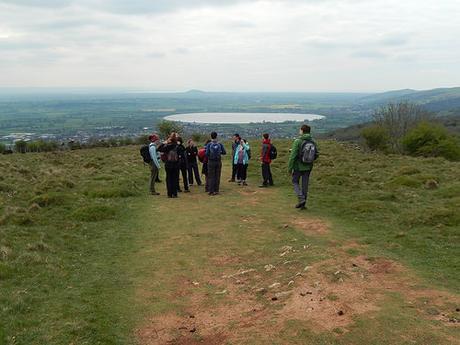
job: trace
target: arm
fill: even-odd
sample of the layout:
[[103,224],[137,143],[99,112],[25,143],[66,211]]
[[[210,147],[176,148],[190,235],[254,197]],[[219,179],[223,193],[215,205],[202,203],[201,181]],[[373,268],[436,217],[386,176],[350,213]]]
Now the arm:
[[157,154],[155,145],[150,145],[149,150],[150,155],[152,159],[154,165],[159,169],[160,169],[160,163],[159,163]]
[[319,149],[317,144],[316,141],[314,141],[316,149],[315,158],[315,160],[319,158],[320,152],[319,154]]
[[210,148],[210,144],[207,144],[205,148],[205,153],[206,157],[209,157],[210,151],[209,146]]
[[263,162],[265,157],[266,157],[268,146],[267,144],[263,144],[262,146],[261,161]]
[[293,143],[292,145],[291,152],[288,163],[288,170],[291,174],[293,172],[294,168],[295,161],[297,160],[298,156],[299,145],[298,144],[298,139],[296,139]]
[[220,154],[225,155],[226,155],[226,153],[225,148],[223,144],[221,144],[222,153]]

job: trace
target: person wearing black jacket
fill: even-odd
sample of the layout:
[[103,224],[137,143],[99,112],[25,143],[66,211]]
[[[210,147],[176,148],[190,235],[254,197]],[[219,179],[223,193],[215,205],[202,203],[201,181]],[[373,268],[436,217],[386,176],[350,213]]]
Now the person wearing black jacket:
[[[230,157],[234,157],[236,148],[239,146],[241,139],[240,135],[236,133],[235,133],[233,137],[232,148],[232,156]],[[232,162],[232,174],[231,179],[227,182],[235,182],[235,180],[237,173],[237,165]]]
[[198,153],[198,149],[195,145],[192,139],[188,139],[188,145],[185,150],[186,151],[187,163],[188,177],[189,185],[193,185],[194,181],[193,174],[195,175],[195,179],[197,183],[199,186],[202,184],[198,168],[197,157]]
[[[189,191],[187,175],[187,163],[186,150],[181,137],[177,137],[177,145],[178,143],[177,151],[179,159],[179,169],[182,175],[183,182],[184,186],[184,192],[188,193]],[[177,181],[178,187],[178,191],[181,192],[183,191],[180,188],[180,181],[179,176]]]
[[165,165],[166,177],[166,181],[167,193],[169,198],[178,198],[178,191],[179,167],[179,160],[177,150],[178,147],[177,142],[176,134],[172,133],[167,140],[167,141],[159,146],[158,151],[162,152],[166,157]]

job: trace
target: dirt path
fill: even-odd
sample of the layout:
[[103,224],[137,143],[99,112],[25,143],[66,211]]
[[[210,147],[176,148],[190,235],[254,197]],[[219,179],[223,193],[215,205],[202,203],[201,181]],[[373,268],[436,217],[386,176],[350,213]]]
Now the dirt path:
[[139,283],[138,300],[146,306],[148,316],[136,331],[136,336],[142,345],[167,344],[355,344],[373,343],[460,344],[458,316],[460,301],[458,296],[428,288],[411,272],[399,264],[386,258],[370,256],[366,246],[353,241],[338,240],[331,225],[325,221],[283,205],[291,205],[293,200],[283,188],[261,189],[251,186],[245,188],[223,182],[223,194],[217,197],[209,197],[194,187],[191,193],[176,200],[163,199],[149,206],[146,223],[152,226],[151,237],[142,239],[142,249],[138,255],[146,261],[145,280]]

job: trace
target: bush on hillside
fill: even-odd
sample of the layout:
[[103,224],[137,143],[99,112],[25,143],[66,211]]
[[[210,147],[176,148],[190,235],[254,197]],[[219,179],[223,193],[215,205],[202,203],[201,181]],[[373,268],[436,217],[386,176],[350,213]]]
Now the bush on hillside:
[[166,138],[173,132],[175,132],[179,134],[182,134],[183,130],[183,126],[179,123],[173,121],[163,120],[157,124],[157,128],[161,138]]
[[444,126],[426,122],[421,122],[418,126],[413,129],[403,138],[402,142],[407,153],[411,155],[430,157],[443,157],[450,160],[456,161],[460,160],[460,144],[458,138],[450,134]]
[[380,125],[374,125],[369,127],[364,128],[361,132],[361,134],[365,141],[366,146],[371,150],[376,151],[385,151],[389,148],[390,137],[387,129]]
[[207,137],[205,134],[195,132],[191,134],[191,139],[197,144],[205,141]]
[[432,117],[431,113],[425,110],[419,105],[407,102],[402,102],[398,103],[391,103],[377,110],[374,115],[374,123],[383,128],[388,132],[390,149],[394,152],[401,153],[403,152],[402,138],[413,128],[422,121],[428,120]]
[[27,150],[27,142],[22,140],[20,140],[15,142],[15,151],[19,153],[25,153]]

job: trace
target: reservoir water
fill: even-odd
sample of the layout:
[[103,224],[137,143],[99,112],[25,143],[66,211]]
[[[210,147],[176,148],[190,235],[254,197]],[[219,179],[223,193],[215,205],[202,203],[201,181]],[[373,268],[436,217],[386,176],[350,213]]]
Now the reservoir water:
[[325,116],[314,114],[286,113],[189,113],[187,114],[178,114],[165,117],[166,120],[191,123],[203,123],[226,124],[241,124],[256,123],[269,122],[278,123],[288,121],[310,121],[323,119]]

